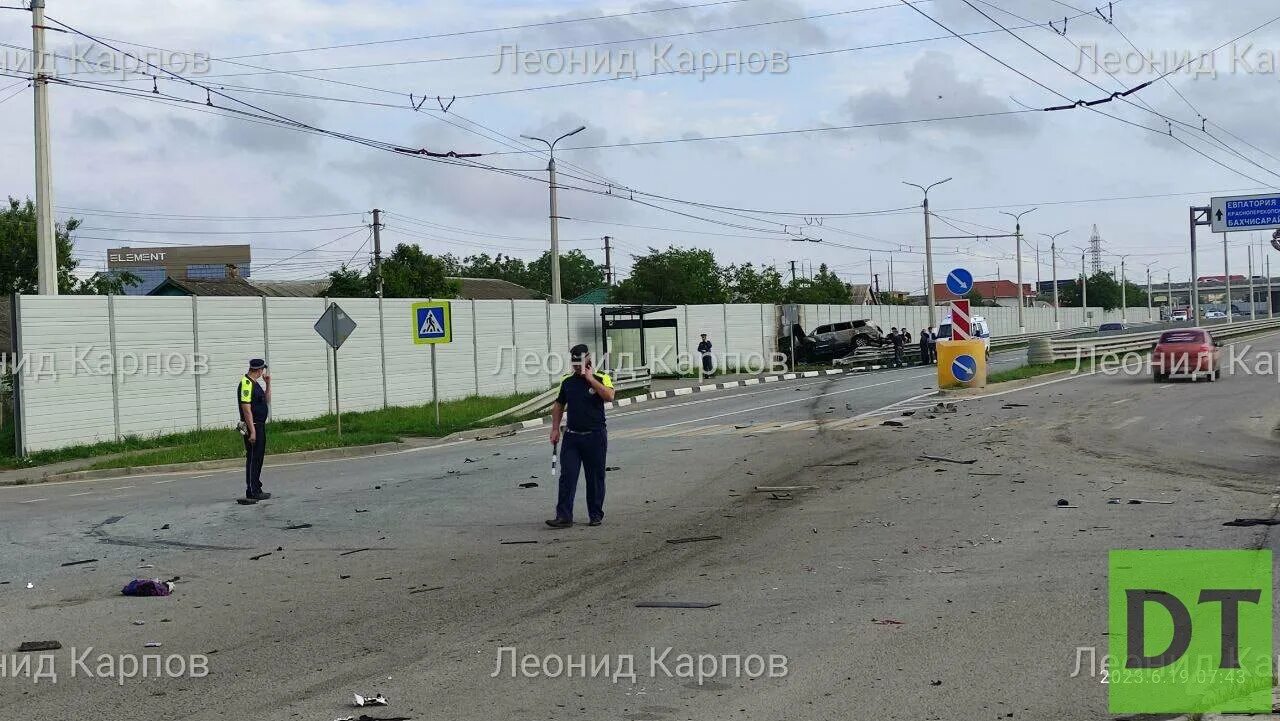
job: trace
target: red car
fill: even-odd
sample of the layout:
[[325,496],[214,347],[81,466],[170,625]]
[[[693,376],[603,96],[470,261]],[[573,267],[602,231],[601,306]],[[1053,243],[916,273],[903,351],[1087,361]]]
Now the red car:
[[1172,376],[1188,376],[1194,381],[1207,376],[1211,382],[1221,377],[1221,342],[1215,341],[1208,331],[1197,328],[1164,331],[1152,351],[1151,362],[1155,382],[1162,383]]

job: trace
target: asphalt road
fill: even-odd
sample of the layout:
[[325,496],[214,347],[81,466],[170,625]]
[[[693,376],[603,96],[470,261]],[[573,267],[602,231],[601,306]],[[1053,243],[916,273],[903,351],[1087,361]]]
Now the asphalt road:
[[[933,369],[798,380],[644,404],[611,414],[609,491],[605,526],[547,530],[554,494],[544,429],[486,442],[463,442],[365,459],[309,463],[268,469],[266,485],[277,497],[249,508],[231,502],[243,484],[238,473],[195,473],[0,489],[0,636],[0,650],[10,654],[21,640],[59,640],[57,684],[0,679],[0,719],[333,719],[353,714],[349,693],[386,693],[393,706],[366,714],[426,718],[843,719],[1106,719],[1106,685],[1071,673],[1077,646],[1106,646],[1106,552],[1113,548],[1242,547],[1273,542],[1267,531],[1221,527],[1226,520],[1272,514],[1276,375],[1229,375],[1220,383],[1154,385],[1149,376],[1083,375],[961,404],[959,412],[930,417]],[[210,674],[205,678],[71,679],[71,646],[97,654],[208,654]],[[492,676],[501,647],[538,655],[634,656],[638,680]],[[705,682],[650,673],[649,648],[672,653],[787,656],[786,678],[717,677]],[[123,598],[118,589],[135,575],[181,578],[173,597]],[[709,609],[636,608],[636,601],[715,601]],[[776,499],[755,485],[817,485]],[[1111,496],[1174,501],[1171,505],[1108,505]],[[973,466],[921,461],[920,453],[978,460]],[[1274,355],[1280,348],[1274,335],[1252,344]],[[667,539],[719,535],[717,540],[671,545]],[[995,358],[997,368],[1021,363],[1021,352]],[[902,418],[904,429],[879,425],[886,417]]]

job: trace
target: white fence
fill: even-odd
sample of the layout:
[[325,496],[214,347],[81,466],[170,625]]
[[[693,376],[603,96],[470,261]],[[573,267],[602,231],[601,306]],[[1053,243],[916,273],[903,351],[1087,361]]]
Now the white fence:
[[[281,298],[82,296],[18,296],[14,304],[19,452],[24,453],[122,438],[233,426],[237,420],[235,389],[250,357],[264,357],[272,368],[274,419],[304,419],[332,413],[335,403],[329,348],[312,328],[329,301],[325,299]],[[542,301],[452,301],[453,343],[437,347],[438,381],[441,400],[542,391],[555,382],[568,347],[584,342],[601,355],[601,306],[548,304]],[[429,347],[412,343],[412,299],[336,299],[359,326],[338,354],[342,409],[352,411],[422,404],[432,400]],[[779,311],[774,305],[681,306],[648,317],[676,321],[675,350],[649,345],[649,358],[691,353],[703,332],[712,339],[717,357],[769,358],[776,347]],[[917,333],[926,323],[926,308],[899,306],[803,306],[801,323],[808,329],[833,321],[871,318],[883,327],[900,326]],[[1016,308],[983,308],[996,336],[1017,333]],[[1029,331],[1052,330],[1052,309],[1035,308],[1025,311]],[[1064,328],[1083,324],[1079,308],[1061,310]],[[1094,309],[1093,324],[1119,316]],[[1131,321],[1146,317],[1144,309],[1130,312]]]

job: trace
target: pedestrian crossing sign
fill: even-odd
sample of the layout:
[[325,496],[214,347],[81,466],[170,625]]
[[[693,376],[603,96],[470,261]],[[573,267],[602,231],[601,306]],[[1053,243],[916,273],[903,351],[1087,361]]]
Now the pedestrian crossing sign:
[[413,339],[416,344],[433,344],[450,343],[452,339],[450,305],[448,301],[415,302],[412,307],[414,327],[413,332]]

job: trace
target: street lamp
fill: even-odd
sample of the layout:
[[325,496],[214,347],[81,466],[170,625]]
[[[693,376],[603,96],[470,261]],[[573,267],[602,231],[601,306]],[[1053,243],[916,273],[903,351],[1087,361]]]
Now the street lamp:
[[1055,330],[1061,330],[1061,325],[1059,319],[1058,309],[1059,305],[1059,294],[1058,281],[1056,273],[1056,242],[1057,238],[1070,232],[1069,230],[1053,234],[1040,234],[1051,239],[1051,265],[1052,271],[1054,318]]
[[1127,323],[1127,277],[1125,268],[1127,259],[1130,255],[1126,254],[1120,256],[1120,281],[1122,297],[1121,296],[1122,323]]
[[550,157],[548,165],[549,179],[550,207],[551,274],[552,286],[551,302],[557,304],[561,303],[561,288],[559,262],[558,222],[556,184],[556,171],[554,155],[554,148],[559,141],[576,134],[586,129],[585,124],[550,141],[535,136],[521,135],[522,138],[539,141],[547,145]]
[[1024,319],[1024,298],[1022,276],[1022,254],[1021,249],[1022,245],[1021,218],[1025,215],[1033,212],[1039,208],[1033,208],[1016,214],[1005,211],[1001,212],[1015,219],[1016,225],[1015,233],[1016,247],[1016,273],[1018,308],[1018,317],[1019,333],[1023,335],[1027,332]]
[[1083,247],[1077,246],[1073,246],[1081,255],[1081,272],[1082,294],[1081,302],[1082,312],[1082,325],[1089,325],[1088,319],[1087,288],[1087,257],[1090,251]]
[[936,324],[936,297],[934,283],[933,264],[930,225],[930,216],[928,194],[931,189],[950,181],[954,178],[949,177],[926,186],[903,181],[907,185],[921,190],[923,194],[923,202],[925,241],[925,261],[926,289],[928,309],[928,322],[930,328],[934,328]]
[[1148,322],[1154,322],[1154,317],[1152,293],[1152,287],[1151,272],[1152,266],[1156,265],[1159,261],[1153,261],[1145,265],[1147,280]]

